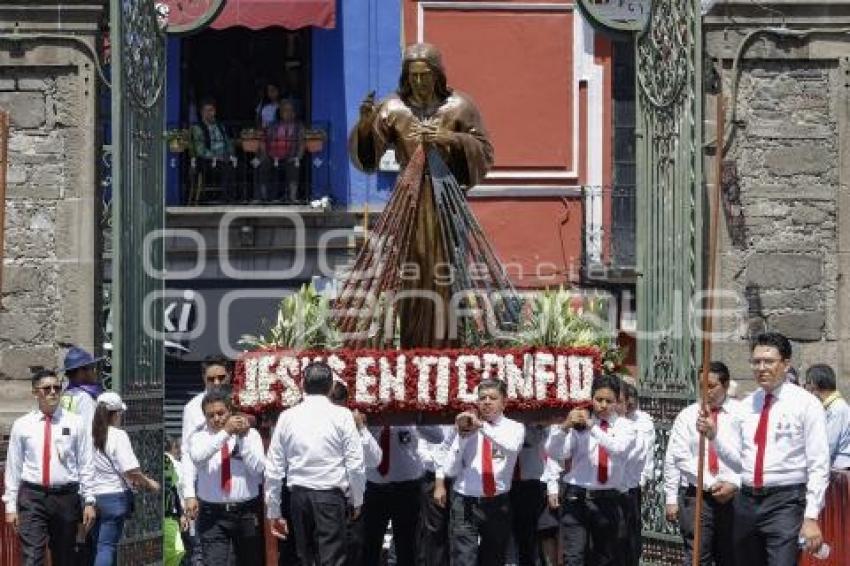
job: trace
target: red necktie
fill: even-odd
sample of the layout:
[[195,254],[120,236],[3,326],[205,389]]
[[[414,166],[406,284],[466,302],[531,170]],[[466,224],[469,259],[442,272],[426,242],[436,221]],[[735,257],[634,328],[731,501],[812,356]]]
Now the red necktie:
[[43,452],[42,479],[43,487],[50,487],[50,469],[51,447],[51,416],[45,413],[44,415],[45,424],[43,438]]
[[390,465],[390,426],[385,425],[381,432],[379,442],[382,452],[381,460],[377,469],[382,476],[386,476],[388,474]]
[[769,412],[774,398],[772,394],[768,393],[764,395],[764,401],[754,439],[757,448],[754,473],[753,487],[758,488],[763,487],[764,477],[764,459],[766,451],[768,423],[769,419]]
[[492,452],[492,445],[491,440],[487,437],[482,435],[483,437],[481,449],[482,453],[481,455],[482,485],[484,496],[488,497],[492,497],[496,495],[496,485],[493,471]]
[[[598,462],[597,479],[600,484],[605,484],[608,480],[608,457],[607,450],[600,444],[597,445],[598,455]],[[600,424],[602,431],[607,433],[609,426],[607,421],[603,420]]]
[[[719,461],[714,441],[710,441],[709,444],[708,460],[709,470],[712,475],[716,476],[719,471]],[[711,408],[711,418],[716,431],[719,411],[719,408]]]
[[230,452],[227,441],[221,446],[221,489],[225,494],[229,495],[231,490],[231,480],[230,457]]

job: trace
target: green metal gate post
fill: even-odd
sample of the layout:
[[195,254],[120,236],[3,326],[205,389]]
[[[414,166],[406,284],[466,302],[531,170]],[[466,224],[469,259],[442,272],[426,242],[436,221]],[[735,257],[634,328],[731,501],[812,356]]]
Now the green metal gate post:
[[644,551],[643,564],[673,564],[680,544],[677,526],[665,522],[661,468],[670,428],[677,413],[696,398],[696,367],[700,361],[699,321],[693,318],[694,299],[703,288],[703,255],[702,94],[702,42],[700,4],[698,0],[654,0],[647,30],[636,38],[638,268],[637,300],[638,314],[638,358],[642,407],[654,417],[657,432],[655,477],[646,490],[643,507]]
[[[163,246],[160,238],[145,251],[145,235],[164,228],[164,135],[165,36],[161,29],[153,0],[110,0],[112,63],[112,186],[113,193],[112,242],[113,387],[121,393],[129,407],[124,422],[142,466],[155,477],[162,479],[163,445],[163,343],[155,333],[163,329],[161,302],[145,300],[158,297],[164,287],[158,273],[163,268]],[[159,564],[162,559],[162,495],[141,494],[134,515],[127,523],[120,551],[119,565]],[[143,308],[148,308],[147,326]]]

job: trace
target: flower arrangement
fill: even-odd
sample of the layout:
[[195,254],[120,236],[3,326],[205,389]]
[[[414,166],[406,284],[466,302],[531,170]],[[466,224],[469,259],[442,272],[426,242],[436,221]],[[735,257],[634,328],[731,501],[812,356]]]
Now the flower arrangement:
[[181,153],[188,150],[190,138],[189,131],[185,129],[172,129],[165,132],[166,141],[169,149],[172,153]]
[[344,349],[341,334],[334,324],[332,300],[318,293],[312,285],[304,285],[295,293],[281,300],[275,324],[265,323],[266,329],[257,336],[245,335],[238,342],[249,351],[239,360],[234,384],[239,405],[249,411],[281,410],[300,401],[300,373],[310,361],[325,360],[336,375],[348,383],[352,394],[350,405],[368,413],[411,412],[446,414],[461,409],[473,399],[474,385],[487,376],[504,380],[508,386],[508,406],[510,410],[533,411],[561,408],[587,402],[593,376],[602,372],[621,373],[624,353],[605,330],[601,317],[603,302],[563,290],[541,292],[524,302],[520,325],[510,345],[501,340],[453,350],[400,349],[398,342],[398,318],[377,326],[361,349]]

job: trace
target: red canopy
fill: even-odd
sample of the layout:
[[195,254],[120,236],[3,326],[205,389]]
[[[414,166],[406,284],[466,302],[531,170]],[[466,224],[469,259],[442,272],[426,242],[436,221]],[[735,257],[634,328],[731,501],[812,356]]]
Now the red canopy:
[[272,26],[279,26],[289,29],[296,29],[309,26],[324,28],[333,28],[335,24],[335,0],[227,0],[221,13],[210,26],[215,29],[222,29],[239,26],[243,26],[252,29],[259,29]]

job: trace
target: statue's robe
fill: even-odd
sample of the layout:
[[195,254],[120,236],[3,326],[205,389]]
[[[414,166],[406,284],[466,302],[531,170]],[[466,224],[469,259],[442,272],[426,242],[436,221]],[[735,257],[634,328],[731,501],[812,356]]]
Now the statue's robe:
[[[398,178],[402,178],[421,141],[407,137],[417,121],[429,120],[457,134],[455,142],[450,146],[434,146],[440,157],[461,187],[468,189],[481,181],[493,164],[493,150],[477,108],[468,97],[455,90],[448,98],[430,108],[418,108],[404,101],[395,93],[379,103],[369,136],[359,135],[356,127],[349,138],[349,148],[352,161],[360,169],[366,172],[375,172],[386,149],[394,149],[397,160],[403,169]],[[409,244],[406,248],[404,263],[418,265],[418,270],[405,270],[401,291],[423,290],[442,300],[442,306],[435,305],[435,301],[429,298],[407,298],[400,300],[397,309],[399,314],[401,346],[405,348],[426,347],[437,348],[457,345],[457,340],[449,340],[448,318],[451,296],[451,287],[447,267],[437,267],[446,264],[443,236],[427,165],[420,175],[419,205]],[[437,311],[441,311],[444,323],[440,329]],[[395,190],[401,190],[398,181]]]

